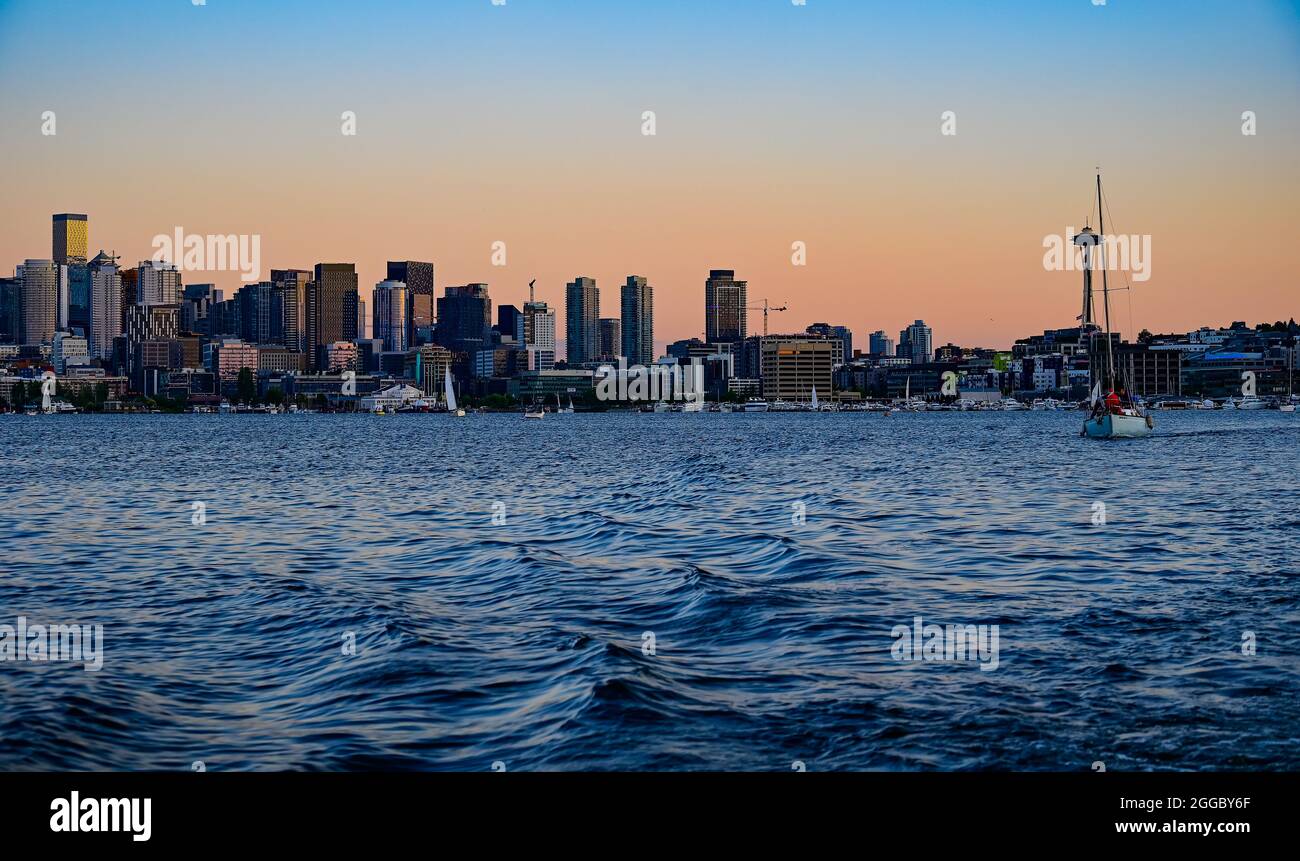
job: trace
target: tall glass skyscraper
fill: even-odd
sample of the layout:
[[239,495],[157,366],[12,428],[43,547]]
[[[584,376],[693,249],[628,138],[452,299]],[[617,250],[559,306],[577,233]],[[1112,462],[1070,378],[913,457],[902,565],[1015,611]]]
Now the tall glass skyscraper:
[[408,340],[410,333],[407,316],[409,305],[409,294],[408,287],[404,282],[389,279],[376,284],[373,294],[373,338],[382,341],[384,351],[395,352],[405,352],[412,346]]
[[357,322],[359,301],[357,276],[354,263],[318,263],[314,268],[314,279],[308,287],[308,345],[310,349],[309,361],[314,369],[322,367],[321,348],[340,341],[351,342],[357,338],[358,331]]
[[430,337],[433,325],[434,285],[434,264],[430,262],[408,261],[388,261],[386,280],[403,282],[407,289],[407,306],[404,313],[407,327],[406,340],[410,348],[416,346],[420,338]]
[[107,361],[112,358],[114,339],[123,333],[123,319],[121,303],[122,293],[122,281],[115,259],[101,251],[90,263],[91,291],[88,335],[90,357]]
[[22,279],[21,302],[21,318],[22,328],[20,342],[24,344],[52,344],[58,322],[59,268],[52,260],[27,259],[18,269],[18,276]]

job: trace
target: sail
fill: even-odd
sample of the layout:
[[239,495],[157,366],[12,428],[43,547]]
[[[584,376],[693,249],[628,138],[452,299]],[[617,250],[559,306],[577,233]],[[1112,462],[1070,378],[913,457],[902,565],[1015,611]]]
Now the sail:
[[1099,379],[1098,381],[1094,386],[1092,390],[1089,402],[1090,406],[1095,406],[1101,396],[1101,383]]
[[452,412],[456,412],[457,408],[450,369],[446,367],[445,372],[445,393],[448,410]]
[[818,399],[817,392],[815,386],[813,386],[811,394],[811,406],[815,411],[818,407]]
[[910,375],[906,378],[905,391],[905,400],[910,400]]

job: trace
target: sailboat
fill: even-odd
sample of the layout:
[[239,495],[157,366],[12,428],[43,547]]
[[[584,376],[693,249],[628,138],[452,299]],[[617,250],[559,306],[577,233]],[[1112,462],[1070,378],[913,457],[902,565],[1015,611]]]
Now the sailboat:
[[570,414],[574,413],[571,399],[567,408],[562,407],[558,391],[556,394],[557,405],[556,410],[556,414]]
[[543,408],[535,404],[525,409],[524,418],[527,419],[543,419],[545,414],[544,408]]
[[[1135,438],[1149,436],[1154,428],[1153,418],[1129,398],[1127,405],[1116,391],[1116,376],[1110,325],[1108,280],[1104,255],[1105,232],[1104,227],[1104,213],[1105,209],[1100,172],[1097,173],[1097,206],[1099,221],[1099,233],[1094,235],[1101,250],[1100,265],[1103,281],[1103,296],[1106,350],[1106,386],[1109,393],[1100,400],[1100,380],[1093,390],[1093,413],[1085,421],[1082,434],[1090,438]],[[1089,316],[1087,310],[1091,304],[1091,271],[1093,260],[1090,247],[1085,244],[1084,251],[1085,297],[1085,318]],[[1085,326],[1089,321],[1083,318],[1082,322]],[[1084,232],[1090,233],[1085,225]]]
[[467,414],[464,409],[457,406],[452,378],[449,367],[445,369],[444,383],[448,412],[457,417],[463,417]]
[[813,412],[819,411],[819,404],[817,392],[815,386],[813,386],[811,392],[811,408]]
[[1292,413],[1296,412],[1296,405],[1293,387],[1293,373],[1295,365],[1295,353],[1294,336],[1293,339],[1290,361],[1288,368],[1288,396],[1286,401],[1280,404],[1279,411]]

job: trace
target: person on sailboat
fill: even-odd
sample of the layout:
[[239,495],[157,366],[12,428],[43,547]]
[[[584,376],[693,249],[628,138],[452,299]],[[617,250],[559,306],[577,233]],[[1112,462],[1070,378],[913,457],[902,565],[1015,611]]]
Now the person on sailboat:
[[1105,398],[1105,404],[1110,413],[1119,413],[1122,408],[1122,400],[1121,395],[1112,390]]

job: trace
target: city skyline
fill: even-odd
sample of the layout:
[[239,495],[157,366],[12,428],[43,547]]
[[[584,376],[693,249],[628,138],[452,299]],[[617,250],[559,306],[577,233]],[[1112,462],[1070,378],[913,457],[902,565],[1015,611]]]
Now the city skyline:
[[[531,279],[554,307],[579,272],[614,291],[634,272],[656,286],[656,347],[704,332],[697,296],[702,273],[725,266],[749,282],[749,303],[790,304],[773,331],[829,320],[860,333],[897,331],[921,316],[944,341],[1000,347],[1029,331],[1068,324],[1077,312],[1076,277],[1043,269],[1043,237],[1083,226],[1094,166],[1104,169],[1117,229],[1153,237],[1152,278],[1118,300],[1119,330],[1177,331],[1237,319],[1287,319],[1297,275],[1286,232],[1300,186],[1300,125],[1296,117],[1300,20],[1293,3],[1262,3],[1230,11],[1212,3],[1110,5],[1001,3],[971,9],[949,3],[944,16],[899,6],[866,9],[829,0],[802,6],[721,3],[706,9],[666,8],[656,15],[584,2],[551,11],[523,4],[430,8],[408,3],[370,11],[344,4],[142,3],[156,51],[147,67],[127,61],[102,69],[66,41],[17,40],[70,17],[104,38],[136,38],[138,23],[107,4],[0,2],[0,94],[12,109],[0,143],[26,170],[7,179],[16,205],[0,208],[0,257],[7,266],[47,253],[49,213],[89,213],[90,251],[115,250],[124,263],[149,258],[151,237],[174,230],[263,236],[263,268],[354,260],[363,303],[391,260],[429,260],[437,265],[438,285],[489,283],[496,302],[522,306]],[[348,45],[400,22],[405,31],[427,29],[439,60],[404,55],[402,69]],[[251,59],[273,46],[294,56],[320,45],[345,49],[314,86]],[[151,92],[169,132],[157,135],[123,92]],[[591,54],[578,64],[545,37],[582,41]],[[645,62],[607,63],[630,38]],[[229,293],[240,285],[237,272],[202,275]],[[704,48],[718,39],[743,49],[713,58]],[[589,61],[615,70],[597,84],[586,78]],[[159,60],[186,70],[168,79],[152,74]],[[356,136],[339,133],[343,112],[355,112]],[[1244,111],[1258,116],[1258,134],[1242,135]],[[1099,100],[1114,118],[1110,124],[1089,121]],[[791,265],[795,242],[806,243],[806,266]],[[944,111],[954,112],[957,135],[941,134]],[[46,110],[57,118],[57,135],[40,133]],[[496,242],[505,243],[505,266],[492,265]],[[643,134],[645,111],[654,111],[655,135]],[[1100,57],[1083,56],[1095,34]]]

